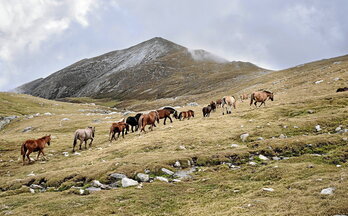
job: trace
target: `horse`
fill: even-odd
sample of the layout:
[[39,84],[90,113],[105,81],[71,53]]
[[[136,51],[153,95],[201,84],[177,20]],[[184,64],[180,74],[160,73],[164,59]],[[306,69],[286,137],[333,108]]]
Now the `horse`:
[[211,105],[209,105],[207,106],[202,108],[203,116],[204,117],[209,117],[210,115],[210,113],[212,109]]
[[217,107],[216,102],[212,101],[211,100],[210,104],[212,111],[215,112]]
[[245,93],[241,95],[240,96],[241,102],[245,102],[242,100],[246,100],[250,97],[247,96],[249,95]]
[[174,108],[168,107],[166,107],[160,110],[157,110],[159,117],[159,119],[163,119],[164,117],[164,125],[166,124],[166,120],[168,117],[171,123],[173,122],[170,116],[170,114],[172,114],[176,113],[176,110]]
[[272,102],[274,99],[273,93],[265,90],[262,91],[258,91],[251,94],[251,96],[250,107],[253,103],[253,101],[255,101],[254,104],[256,108],[257,106],[257,102],[261,102],[260,106],[258,107],[260,107],[263,103],[265,107],[265,101],[269,98]]
[[92,127],[88,126],[87,128],[83,129],[77,129],[75,132],[73,144],[73,148],[72,152],[75,152],[75,147],[77,143],[77,139],[81,140],[80,141],[79,148],[80,151],[82,149],[81,146],[84,141],[85,143],[85,149],[87,149],[87,142],[90,138],[91,140],[90,144],[89,142],[89,147],[91,147],[94,139],[95,133],[95,127]]
[[222,103],[222,99],[218,99],[217,101],[216,99],[216,107],[221,107]]
[[46,142],[49,146],[50,145],[51,137],[51,135],[46,135],[48,136],[45,136],[36,140],[27,140],[22,144],[21,149],[21,154],[23,157],[23,166],[25,163],[25,159],[26,155],[29,161],[28,163],[32,162],[29,156],[32,152],[37,152],[38,150],[37,160],[38,160],[41,153],[42,153],[43,156],[45,160],[46,159],[43,150],[45,147]]
[[232,106],[233,106],[235,110],[236,108],[236,100],[234,96],[224,96],[222,99],[222,112],[223,110],[222,114],[224,115],[224,108],[226,105],[226,112],[227,114],[231,114],[232,112]]
[[187,110],[189,111],[184,111],[180,112],[179,116],[178,117],[179,120],[184,120],[186,117],[188,120],[192,117],[194,117],[194,111],[192,110]]
[[138,121],[140,117],[142,114],[143,113],[139,113],[137,114],[133,117],[134,116],[130,116],[126,119],[126,123],[130,125],[131,127],[132,132],[134,132],[133,127],[135,127],[135,131],[139,130],[138,129]]
[[146,133],[145,129],[146,125],[151,125],[150,128],[152,132],[154,126],[155,127],[156,127],[155,122],[159,123],[159,115],[157,111],[152,111],[147,114],[145,114],[141,115],[138,122],[139,128],[141,128],[139,135],[143,130],[145,134]]
[[[129,130],[129,124],[125,122],[119,122],[115,123],[112,123],[112,124],[110,128],[109,136],[109,140],[111,143],[113,139],[117,140],[119,137],[121,132],[122,132],[122,136],[124,139],[124,135],[125,133],[126,135]],[[118,134],[117,138],[115,138],[115,135],[117,132]]]
[[341,92],[348,91],[348,87],[343,87],[345,88],[338,88],[336,92]]

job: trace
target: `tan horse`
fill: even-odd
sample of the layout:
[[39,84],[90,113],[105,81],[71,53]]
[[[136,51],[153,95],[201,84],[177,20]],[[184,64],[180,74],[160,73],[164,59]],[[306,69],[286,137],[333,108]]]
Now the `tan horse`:
[[227,114],[231,114],[232,112],[232,106],[233,106],[235,110],[236,108],[236,100],[234,96],[224,96],[222,99],[222,112],[223,110],[222,114],[224,115],[224,109],[226,106],[226,112]]
[[31,160],[29,156],[32,152],[37,152],[38,150],[37,160],[38,160],[41,153],[45,159],[45,155],[43,151],[43,148],[44,150],[46,142],[49,146],[50,145],[51,137],[51,135],[47,135],[49,136],[45,136],[36,140],[27,140],[22,144],[21,149],[21,154],[23,157],[23,166],[25,163],[25,156],[27,156],[30,164]]
[[75,131],[74,139],[73,144],[73,152],[75,152],[75,147],[77,143],[77,139],[81,140],[80,141],[79,148],[79,150],[83,149],[81,147],[83,142],[85,142],[85,149],[87,149],[87,142],[90,138],[91,140],[90,144],[89,142],[89,147],[91,147],[94,139],[95,131],[95,127],[88,127],[85,129],[79,129]]
[[248,98],[248,94],[245,93],[241,95],[240,96],[241,102],[243,102],[243,100],[247,100],[249,97]]
[[258,107],[260,107],[263,103],[265,107],[265,101],[269,98],[272,102],[274,99],[274,97],[272,92],[267,91],[263,90],[265,91],[258,91],[251,94],[251,96],[250,107],[253,103],[253,101],[256,108],[257,106],[257,102],[261,102],[260,106]]
[[152,111],[147,114],[143,114],[139,119],[139,128],[141,128],[139,135],[143,130],[145,134],[146,133],[145,129],[146,125],[151,125],[150,128],[152,132],[154,126],[155,127],[156,127],[155,122],[159,123],[159,115],[157,111]]

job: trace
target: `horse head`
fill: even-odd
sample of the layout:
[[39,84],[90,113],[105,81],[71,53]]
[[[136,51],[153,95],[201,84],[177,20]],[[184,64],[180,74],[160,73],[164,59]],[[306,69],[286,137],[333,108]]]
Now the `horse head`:
[[176,119],[178,119],[178,112],[175,110],[173,114],[173,117]]
[[269,96],[270,100],[273,101],[274,100],[274,96],[272,92]]
[[46,135],[46,141],[48,145],[50,145],[51,137],[50,133],[47,137]]

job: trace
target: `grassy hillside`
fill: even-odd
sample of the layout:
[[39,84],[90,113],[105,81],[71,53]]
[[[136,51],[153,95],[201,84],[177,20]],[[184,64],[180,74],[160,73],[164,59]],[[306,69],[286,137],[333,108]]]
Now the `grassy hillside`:
[[[195,107],[183,107],[179,110],[193,109],[197,114],[192,120],[176,121],[164,126],[162,122],[151,132],[144,134],[133,133],[112,143],[108,143],[108,130],[111,123],[124,117],[118,113],[106,114],[110,108],[88,104],[73,104],[46,100],[24,95],[1,93],[0,98],[7,103],[1,109],[1,116],[20,115],[0,132],[1,175],[0,184],[0,214],[25,215],[29,212],[33,215],[218,215],[325,215],[348,214],[348,165],[348,133],[336,133],[336,128],[341,125],[342,129],[348,129],[348,93],[336,93],[336,88],[346,86],[348,78],[348,56],[315,62],[241,82],[226,91],[225,87],[216,89],[206,93],[172,102],[173,106],[191,101],[195,101],[202,105]],[[133,187],[99,191],[86,195],[78,195],[78,190],[73,187],[89,187],[93,179],[108,184],[112,182],[108,174],[113,173],[122,173],[133,179],[138,172],[144,173],[145,169],[150,170],[150,177],[160,176],[173,179],[160,171],[162,167],[173,171],[189,169],[193,165],[197,167],[191,178],[175,183],[167,183],[156,180],[151,183],[144,183],[142,188]],[[263,88],[275,92],[275,101],[266,101],[266,107],[258,108],[250,107],[248,102],[239,102],[232,115],[222,115],[220,109],[208,118],[202,118],[201,106],[224,95],[232,94],[236,96],[244,92],[248,93]],[[23,141],[30,138],[38,138],[46,134],[52,134],[53,138],[51,145],[45,149],[48,161],[40,160],[30,165],[22,166],[20,155],[20,146]],[[78,151],[82,155],[75,155],[71,153],[73,133],[77,128],[83,128],[89,125],[96,126],[96,138],[91,149]],[[141,105],[136,105],[137,101],[129,102],[129,106],[142,108],[159,107],[167,101],[142,101]],[[47,191],[32,194],[26,185],[39,184],[47,187]],[[332,195],[322,195],[320,190],[333,186],[335,190]],[[250,134],[246,142],[242,142],[239,136],[244,133]],[[38,117],[28,118],[29,114],[41,113]],[[180,161],[181,168],[174,168],[175,161]],[[266,156],[269,160],[260,160],[259,154]],[[23,133],[25,127],[32,127],[31,131]],[[275,191],[264,191],[263,188],[271,188]],[[320,125],[320,132],[315,129],[315,125]],[[63,152],[69,152],[69,156],[64,156]],[[282,134],[288,138],[278,138]],[[32,172],[36,176],[27,176]],[[53,115],[42,115],[49,112]],[[238,143],[237,147],[230,146]],[[314,83],[322,80],[318,85]]]

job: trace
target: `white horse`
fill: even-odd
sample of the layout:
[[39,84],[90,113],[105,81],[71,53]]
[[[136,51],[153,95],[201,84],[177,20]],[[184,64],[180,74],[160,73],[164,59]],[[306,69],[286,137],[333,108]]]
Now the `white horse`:
[[90,148],[94,139],[95,131],[95,127],[88,127],[85,129],[79,129],[75,131],[74,139],[73,144],[73,152],[75,152],[75,150],[74,150],[77,143],[77,139],[81,140],[80,141],[79,150],[81,150],[82,143],[85,142],[85,149],[87,149],[87,140],[91,139],[91,143],[90,141],[89,146]]
[[224,109],[226,106],[226,112],[227,114],[231,114],[232,112],[232,106],[233,106],[235,110],[236,108],[236,100],[234,96],[224,96],[222,99],[222,103],[221,105],[223,113],[222,111],[223,116],[224,114]]

